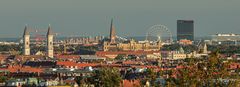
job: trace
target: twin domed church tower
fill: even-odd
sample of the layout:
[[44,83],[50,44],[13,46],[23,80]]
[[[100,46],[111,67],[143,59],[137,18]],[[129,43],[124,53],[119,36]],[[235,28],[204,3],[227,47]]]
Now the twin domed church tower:
[[[23,55],[30,55],[30,33],[28,29],[27,24],[24,29],[23,38]],[[54,36],[51,29],[51,28],[50,24],[48,27],[47,36],[46,35],[47,39],[47,53],[46,53],[48,57],[53,58],[54,54],[53,43],[53,36]]]

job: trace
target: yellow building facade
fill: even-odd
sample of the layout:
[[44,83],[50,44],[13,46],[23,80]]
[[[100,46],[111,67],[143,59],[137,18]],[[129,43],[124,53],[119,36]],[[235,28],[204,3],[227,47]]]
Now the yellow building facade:
[[111,44],[110,42],[106,41],[103,43],[103,51],[159,51],[162,46],[161,42],[160,41],[153,43],[147,42],[147,41],[143,43],[138,42],[132,39],[133,40],[131,40],[127,42],[121,43]]

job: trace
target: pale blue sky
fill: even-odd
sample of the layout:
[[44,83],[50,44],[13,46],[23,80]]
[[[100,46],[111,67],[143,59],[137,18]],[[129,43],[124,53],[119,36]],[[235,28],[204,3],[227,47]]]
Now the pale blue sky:
[[110,25],[110,21],[113,16],[114,19],[114,24],[116,28],[117,34],[120,36],[144,36],[147,29],[151,26],[155,24],[162,24],[167,26],[171,30],[174,35],[176,34],[176,20],[180,19],[193,20],[195,21],[195,30],[196,36],[205,36],[210,34],[221,33],[240,33],[240,0],[0,0],[0,38],[7,37],[17,37],[21,36],[24,28],[25,24],[27,24],[32,27],[36,26],[41,29],[47,28],[48,24],[51,24],[54,32],[62,33],[62,36],[67,36],[76,35],[80,36],[87,35],[108,35]]

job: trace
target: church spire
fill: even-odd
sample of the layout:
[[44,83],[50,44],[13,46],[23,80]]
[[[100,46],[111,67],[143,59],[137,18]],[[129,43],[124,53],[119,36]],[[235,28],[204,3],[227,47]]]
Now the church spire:
[[27,23],[25,26],[23,35],[29,35],[29,30],[28,32]]
[[47,35],[52,35],[51,25],[49,24],[48,28]]
[[116,33],[113,23],[113,18],[111,19],[110,32],[110,43],[115,43]]
[[206,49],[208,49],[206,44],[205,42],[203,49],[203,53],[206,54],[208,53],[208,50]]

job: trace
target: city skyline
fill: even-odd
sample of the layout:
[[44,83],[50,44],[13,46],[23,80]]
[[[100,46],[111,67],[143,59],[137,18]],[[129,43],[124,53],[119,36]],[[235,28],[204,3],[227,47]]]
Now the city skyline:
[[68,1],[58,0],[58,3],[56,0],[48,1],[44,0],[40,1],[22,0],[21,1],[5,0],[6,1],[1,1],[0,6],[1,15],[0,16],[0,31],[1,29],[0,36],[1,38],[10,37],[21,37],[21,33],[24,28],[25,24],[27,24],[32,27],[36,26],[40,29],[47,29],[44,27],[51,23],[53,30],[57,33],[62,33],[63,36],[77,35],[82,36],[88,36],[101,35],[108,36],[109,32],[109,26],[112,17],[114,20],[114,24],[116,29],[117,35],[125,37],[132,36],[144,36],[147,29],[153,25],[157,24],[161,24],[167,26],[174,36],[176,36],[177,27],[176,20],[194,20],[195,24],[194,28],[196,37],[219,33],[240,33],[238,20],[240,20],[238,8],[238,4],[240,1],[236,0],[224,1],[226,0],[213,0],[209,1],[207,0],[195,1],[187,0],[175,1],[155,0],[149,1],[139,0],[136,3],[136,0],[128,1],[124,0],[118,1],[105,0],[101,1]]
[[240,20],[240,0],[0,0],[0,87],[212,87],[216,86],[223,87],[240,87]]

